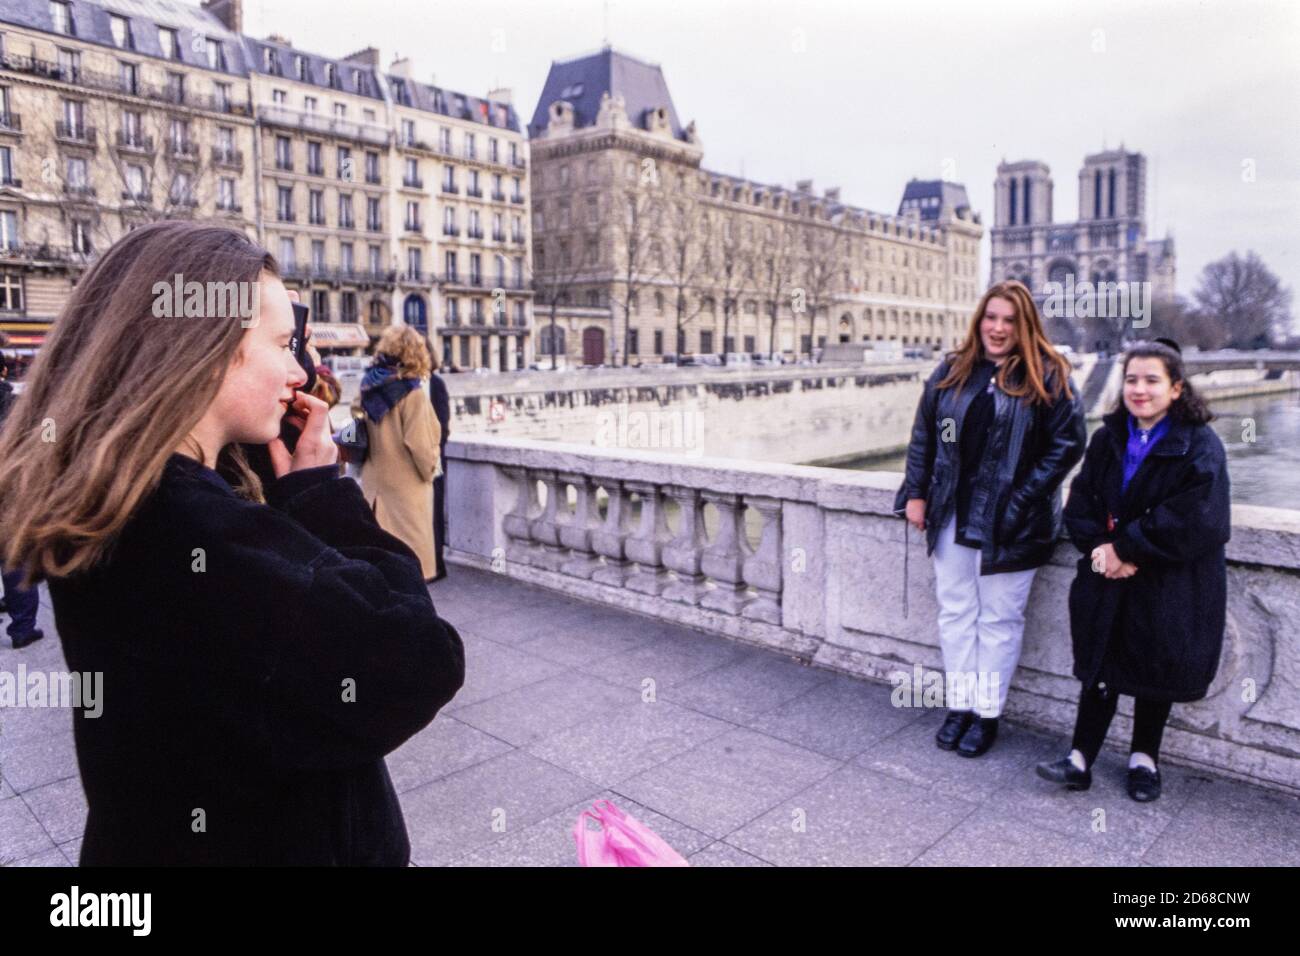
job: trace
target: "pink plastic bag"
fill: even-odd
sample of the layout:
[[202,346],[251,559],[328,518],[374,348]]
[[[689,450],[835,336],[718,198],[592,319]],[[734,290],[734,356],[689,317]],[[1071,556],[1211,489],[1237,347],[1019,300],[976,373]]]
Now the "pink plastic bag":
[[[689,866],[688,862],[650,828],[622,811],[608,800],[594,802],[593,808],[581,812],[573,829],[580,866],[634,867],[639,866]],[[588,818],[597,821],[602,826],[598,831],[587,827]]]

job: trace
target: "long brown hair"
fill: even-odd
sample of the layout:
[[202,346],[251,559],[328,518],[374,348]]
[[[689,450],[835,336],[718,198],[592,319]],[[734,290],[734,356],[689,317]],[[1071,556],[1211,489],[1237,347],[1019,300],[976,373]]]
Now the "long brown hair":
[[182,442],[193,442],[199,461],[237,476],[239,494],[261,502],[261,486],[237,444],[227,445],[211,465],[189,434],[216,397],[227,368],[241,356],[245,327],[239,316],[188,318],[155,316],[155,282],[171,284],[178,273],[185,283],[258,283],[264,271],[278,277],[277,263],[267,251],[235,229],[189,221],[163,221],[140,226],[110,246],[77,283],[31,367],[24,390],[0,433],[0,528],[4,528],[0,560],[8,570],[24,570],[24,587],[48,576],[64,576],[94,566],[160,480],[167,460]]
[[[1035,403],[1049,404],[1063,393],[1068,399],[1073,397],[1069,385],[1070,364],[1054,347],[1045,334],[1039,313],[1028,288],[1018,280],[1006,280],[990,287],[983,295],[973,315],[963,344],[949,356],[950,370],[936,387],[946,388],[956,385],[959,391],[969,378],[975,365],[984,355],[979,327],[989,301],[996,297],[1006,299],[1013,307],[1017,340],[1013,352],[997,370],[997,384],[1006,394]],[[1055,371],[1049,386],[1048,373]]]

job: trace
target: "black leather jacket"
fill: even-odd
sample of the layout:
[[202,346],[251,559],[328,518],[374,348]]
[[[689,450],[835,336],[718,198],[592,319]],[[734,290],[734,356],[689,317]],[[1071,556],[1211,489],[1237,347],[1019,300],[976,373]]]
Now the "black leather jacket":
[[[1062,530],[1061,483],[1082,456],[1086,445],[1086,421],[1078,387],[1070,380],[1070,399],[1063,394],[1050,405],[1028,404],[997,391],[994,417],[972,491],[968,532],[984,542],[981,552],[981,574],[1017,571],[1040,566],[1048,561]],[[907,499],[920,498],[926,501],[927,554],[933,553],[939,533],[955,512],[960,460],[958,436],[974,390],[937,387],[951,366],[947,357],[928,378],[917,411],[908,450],[905,478],[895,498],[895,514],[904,514]],[[1050,392],[1053,372],[1047,372]]]

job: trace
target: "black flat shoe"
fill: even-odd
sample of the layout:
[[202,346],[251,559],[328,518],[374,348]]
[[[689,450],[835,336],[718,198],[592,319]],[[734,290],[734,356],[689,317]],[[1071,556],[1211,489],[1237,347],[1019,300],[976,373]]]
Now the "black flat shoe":
[[44,637],[43,630],[36,628],[23,637],[19,638],[12,638],[12,645],[14,649],[20,649],[34,643]]
[[1158,769],[1153,771],[1143,766],[1128,769],[1127,778],[1127,790],[1130,797],[1139,802],[1148,802],[1158,799],[1161,794],[1161,779]]
[[957,752],[964,757],[979,757],[988,751],[996,740],[998,729],[998,718],[979,718],[973,721],[958,743]]
[[1069,790],[1087,790],[1091,787],[1092,778],[1090,769],[1079,770],[1075,764],[1067,757],[1055,761],[1039,763],[1036,767],[1036,772],[1039,777],[1052,782],[1064,784]]
[[964,711],[950,710],[944,722],[935,737],[936,744],[940,749],[952,750],[957,747],[958,742],[974,720],[974,711]]

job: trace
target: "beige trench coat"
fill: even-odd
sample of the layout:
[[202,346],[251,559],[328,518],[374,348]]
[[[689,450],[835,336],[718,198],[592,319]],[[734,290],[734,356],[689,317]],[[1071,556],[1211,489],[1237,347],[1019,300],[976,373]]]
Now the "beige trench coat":
[[425,579],[430,580],[437,574],[433,528],[434,500],[433,479],[442,473],[439,450],[441,431],[426,388],[422,386],[412,390],[376,424],[367,417],[368,454],[360,475],[362,488],[380,526],[410,546],[420,560]]

